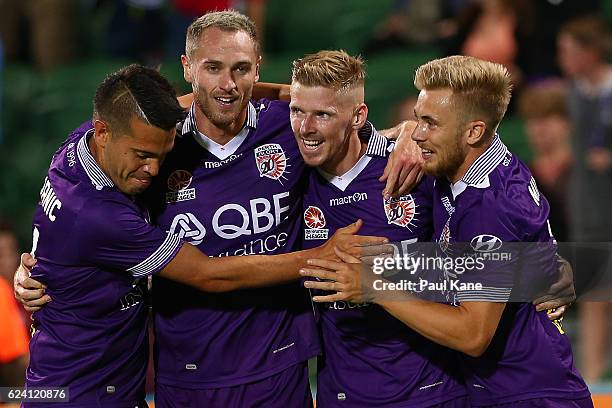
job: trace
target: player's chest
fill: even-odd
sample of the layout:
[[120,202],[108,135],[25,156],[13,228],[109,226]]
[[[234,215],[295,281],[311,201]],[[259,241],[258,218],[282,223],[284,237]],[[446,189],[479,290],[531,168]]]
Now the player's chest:
[[417,194],[409,194],[396,198],[385,200],[381,193],[381,187],[374,183],[356,183],[355,187],[342,191],[327,185],[314,186],[310,185],[304,199],[303,208],[304,238],[305,246],[309,247],[318,245],[324,240],[329,238],[338,229],[346,226],[360,219],[365,222],[359,234],[376,235],[382,235],[393,241],[400,241],[412,238],[423,239],[429,239],[431,224],[430,204]]

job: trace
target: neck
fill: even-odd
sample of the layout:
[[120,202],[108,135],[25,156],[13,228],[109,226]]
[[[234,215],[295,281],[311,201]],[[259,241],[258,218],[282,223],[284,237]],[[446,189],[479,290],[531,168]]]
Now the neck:
[[344,174],[354,167],[359,160],[365,153],[367,147],[367,143],[362,143],[356,131],[352,131],[348,141],[343,149],[335,155],[341,159],[337,160],[332,160],[321,165],[321,169],[330,174],[340,176]]
[[196,123],[197,130],[212,140],[220,145],[224,145],[236,136],[243,128],[247,117],[247,108],[243,109],[235,120],[228,124],[223,126],[214,125],[210,120],[201,110],[196,103],[195,109]]
[[90,152],[92,156],[100,168],[104,171],[103,163],[103,159],[99,150],[95,142],[95,135],[93,135],[86,140]]
[[584,78],[588,83],[594,87],[601,85],[607,78],[609,68],[607,64],[600,63],[593,65],[592,69],[585,74]]
[[457,170],[453,175],[448,177],[449,181],[454,184],[455,183],[462,179],[468,170],[472,165],[491,145],[493,141],[493,136],[489,141],[478,147],[468,147],[469,150],[462,163]]

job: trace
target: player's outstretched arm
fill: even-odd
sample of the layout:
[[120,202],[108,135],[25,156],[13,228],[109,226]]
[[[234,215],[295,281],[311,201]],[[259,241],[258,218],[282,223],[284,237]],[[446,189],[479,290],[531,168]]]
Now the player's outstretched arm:
[[[211,258],[189,244],[184,244],[170,263],[161,271],[159,275],[205,291],[220,292],[276,285],[300,279],[299,268],[306,266],[307,258],[338,259],[333,248],[338,247],[355,256],[361,255],[361,247],[368,245],[377,245],[387,242],[387,238],[355,235],[364,223],[360,220],[355,223],[340,229],[325,243],[317,248],[285,254],[266,256],[240,256],[217,258]],[[28,254],[24,254],[19,269],[15,272],[14,285],[15,296],[25,309],[32,312],[38,310],[52,299],[45,292],[45,286],[28,276],[36,261]]]
[[194,247],[188,244],[184,244],[175,258],[161,271],[159,275],[202,290],[212,292],[225,292],[241,289],[263,287],[286,283],[300,279],[299,269],[307,265],[306,260],[313,257],[324,259],[337,259],[333,247],[338,247],[353,255],[360,255],[360,247],[367,245],[377,245],[387,242],[386,238],[380,237],[355,235],[362,225],[362,220],[340,229],[327,242],[320,246],[312,249],[277,255],[258,255],[223,257],[209,257]]
[[485,352],[494,335],[506,303],[478,302],[463,302],[458,307],[419,299],[405,292],[391,294],[373,291],[365,292],[366,288],[373,288],[371,282],[362,282],[362,268],[358,259],[342,251],[336,251],[343,262],[320,260],[308,260],[309,267],[301,270],[301,275],[320,279],[323,281],[306,281],[304,287],[336,292],[330,295],[312,297],[315,302],[347,301],[357,303],[365,301],[375,303],[382,307],[389,313],[423,336],[439,344],[459,351],[473,357],[478,357]]

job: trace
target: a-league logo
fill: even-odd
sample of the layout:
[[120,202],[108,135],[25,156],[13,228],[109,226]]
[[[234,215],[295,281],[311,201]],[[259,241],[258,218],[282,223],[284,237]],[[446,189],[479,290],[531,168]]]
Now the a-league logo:
[[256,148],[254,151],[256,163],[261,177],[267,177],[274,180],[279,180],[285,172],[288,166],[285,153],[279,144],[266,144]]
[[407,195],[396,198],[391,198],[388,200],[384,200],[384,210],[389,224],[393,224],[410,229],[410,225],[414,226],[415,215],[417,214],[415,201],[411,195]]
[[196,193],[195,188],[188,188],[192,181],[192,174],[185,170],[177,170],[170,174],[167,180],[167,186],[169,190],[166,194],[166,204],[174,203],[184,201],[196,199]]
[[192,181],[192,174],[185,170],[177,170],[170,174],[167,180],[167,185],[169,190],[174,191],[179,191],[188,188]]
[[313,206],[309,206],[304,213],[304,220],[307,227],[305,230],[305,239],[308,240],[324,239],[328,239],[328,229],[324,229],[326,222],[324,215],[320,208]]
[[314,206],[309,206],[304,213],[304,219],[305,223],[308,228],[319,229],[325,227],[326,221],[323,212],[318,207]]

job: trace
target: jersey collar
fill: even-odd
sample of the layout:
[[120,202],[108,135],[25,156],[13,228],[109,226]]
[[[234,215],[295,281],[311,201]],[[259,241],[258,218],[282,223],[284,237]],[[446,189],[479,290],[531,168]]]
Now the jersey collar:
[[369,142],[365,153],[352,168],[342,175],[338,176],[328,173],[318,167],[317,170],[324,179],[342,191],[345,191],[352,181],[366,168],[372,157],[386,157],[390,144],[388,140],[378,132],[370,122],[366,122],[366,125],[359,130],[359,136],[361,140]]
[[453,198],[455,198],[464,191],[469,186],[480,188],[485,188],[490,186],[488,175],[502,162],[509,151],[505,145],[501,140],[498,134],[496,134],[491,145],[483,154],[478,157],[474,163],[470,166],[461,180],[451,185],[451,189],[453,194]]
[[100,190],[104,187],[113,187],[114,185],[110,178],[106,175],[92,156],[87,143],[89,137],[93,136],[94,129],[90,129],[80,139],[77,146],[77,156],[82,167],[96,189]]
[[224,145],[220,145],[197,129],[195,110],[195,103],[192,103],[190,110],[186,119],[183,124],[181,133],[184,135],[189,133],[193,134],[195,140],[203,147],[219,159],[223,160],[235,153],[244,141],[251,129],[256,129],[257,125],[257,110],[250,101],[248,105],[246,123],[240,132],[227,143]]

